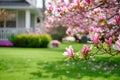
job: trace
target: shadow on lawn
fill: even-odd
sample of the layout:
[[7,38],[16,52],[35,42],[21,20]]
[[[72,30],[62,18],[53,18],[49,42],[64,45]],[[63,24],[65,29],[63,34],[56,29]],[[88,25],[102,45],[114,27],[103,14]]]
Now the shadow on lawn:
[[[36,76],[39,78],[47,78],[49,77],[53,79],[57,79],[58,80],[58,79],[63,80],[67,78],[68,79],[74,79],[72,80],[82,78],[85,76],[88,76],[90,79],[90,77],[95,78],[99,77],[106,78],[106,79],[111,77],[112,76],[116,77],[116,79],[120,78],[119,75],[120,77],[120,64],[119,59],[120,61],[119,57],[117,58],[108,60],[110,59],[106,58],[97,58],[99,59],[95,61],[81,62],[77,63],[71,62],[67,62],[67,63],[63,61],[49,62],[50,61],[46,62],[43,63],[39,62],[37,64],[38,71],[30,73],[31,75]],[[42,68],[41,66],[42,64]]]

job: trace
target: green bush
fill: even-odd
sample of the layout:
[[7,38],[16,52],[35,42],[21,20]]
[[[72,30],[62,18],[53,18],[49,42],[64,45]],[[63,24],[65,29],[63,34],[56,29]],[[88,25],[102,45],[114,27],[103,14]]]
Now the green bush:
[[40,43],[40,47],[47,47],[47,46],[52,39],[51,39],[50,35],[41,35],[40,37],[39,35]]
[[14,37],[14,41],[12,41],[15,47],[40,47],[44,48],[48,46],[48,45],[51,40],[51,36],[47,34],[36,35],[34,34],[19,34]]
[[52,37],[53,40],[57,40],[62,41],[62,38],[66,36],[66,28],[61,26],[61,25],[57,28],[53,28],[53,29],[50,33]]
[[7,37],[11,42],[15,42],[15,35],[13,34],[8,35]]

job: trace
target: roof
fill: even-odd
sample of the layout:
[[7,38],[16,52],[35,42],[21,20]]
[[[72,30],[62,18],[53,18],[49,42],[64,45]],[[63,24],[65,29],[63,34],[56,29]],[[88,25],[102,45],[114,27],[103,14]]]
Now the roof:
[[0,6],[30,6],[30,4],[26,3],[28,2],[22,1],[0,1]]
[[[33,0],[31,1],[31,0],[0,0],[0,8],[36,8],[35,2],[36,0]],[[32,2],[33,1],[33,3]],[[34,4],[33,4],[34,3]]]
[[41,15],[41,12],[39,8],[37,8],[35,4],[36,4],[36,0],[0,0],[0,8],[5,9],[28,9],[35,10],[33,11]]

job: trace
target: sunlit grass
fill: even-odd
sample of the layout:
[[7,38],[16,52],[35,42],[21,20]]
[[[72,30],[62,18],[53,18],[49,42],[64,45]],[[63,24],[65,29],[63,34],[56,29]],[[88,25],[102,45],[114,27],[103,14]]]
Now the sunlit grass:
[[[94,60],[92,61],[82,62],[82,61],[77,63],[71,62],[65,62],[65,57],[63,56],[63,52],[66,50],[64,49],[70,45],[72,45],[75,50],[75,52],[79,51],[82,47],[83,44],[71,43],[64,43],[59,47],[61,48],[10,48],[0,47],[0,80],[119,80],[120,78],[120,56],[116,56],[111,58],[107,55],[101,56],[97,56],[95,62]],[[90,45],[89,43],[88,45]]]

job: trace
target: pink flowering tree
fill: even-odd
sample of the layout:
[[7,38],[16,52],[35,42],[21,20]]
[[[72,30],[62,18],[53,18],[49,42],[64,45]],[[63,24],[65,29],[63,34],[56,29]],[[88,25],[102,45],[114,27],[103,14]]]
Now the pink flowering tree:
[[[120,52],[120,35],[119,37],[120,31],[120,1],[118,0],[52,0],[52,2],[49,2],[49,6],[46,12],[45,11],[46,17],[46,19],[45,26],[49,28],[54,28],[58,26],[58,25],[62,25],[62,26],[67,28],[66,33],[69,35],[73,35],[77,33],[82,33],[89,32],[89,35],[91,40],[93,44],[93,47],[90,47],[86,45],[84,45],[82,50],[79,52],[82,54],[82,58],[87,59],[89,59],[91,55],[92,56],[93,56],[99,53],[99,52],[104,54],[106,53],[112,56],[118,55]],[[79,56],[73,52],[73,49],[71,45],[68,49],[67,47],[67,52],[64,53],[64,55],[68,56],[73,59],[77,57],[75,56]],[[95,52],[91,51],[94,49],[92,48],[97,48],[97,51]],[[101,37],[104,37],[104,41],[100,41]],[[114,42],[115,42],[115,44],[111,44]],[[71,56],[72,54],[72,58]]]

